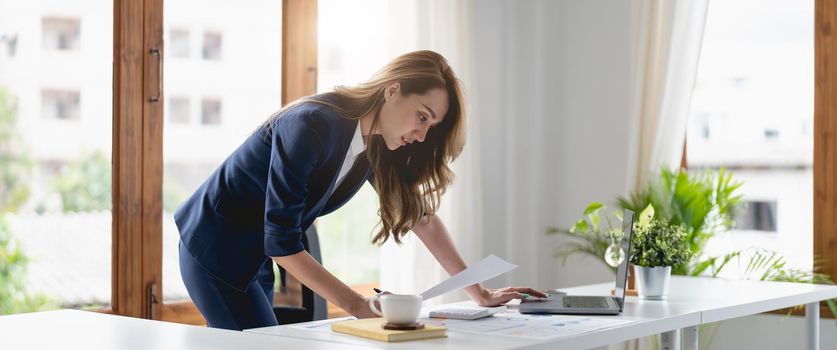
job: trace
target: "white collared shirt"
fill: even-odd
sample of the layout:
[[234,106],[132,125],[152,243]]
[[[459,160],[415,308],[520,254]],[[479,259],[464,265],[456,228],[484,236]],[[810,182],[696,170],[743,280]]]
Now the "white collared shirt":
[[337,178],[334,188],[335,190],[340,185],[356,161],[358,156],[364,152],[366,148],[363,139],[359,121],[352,140]]

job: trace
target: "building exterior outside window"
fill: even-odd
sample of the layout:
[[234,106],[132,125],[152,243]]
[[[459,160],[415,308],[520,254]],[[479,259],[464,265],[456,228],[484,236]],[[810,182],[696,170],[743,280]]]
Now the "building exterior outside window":
[[0,36],[0,44],[2,44],[2,47],[0,47],[0,52],[4,51],[8,58],[13,58],[16,54],[18,41],[18,37],[16,33],[2,33]]
[[204,125],[220,125],[222,121],[222,100],[215,98],[205,98],[202,100],[201,117],[201,123]]
[[76,51],[80,49],[81,35],[81,21],[76,18],[52,17],[44,17],[42,20],[42,44],[43,48],[53,50],[68,50]]
[[190,100],[188,97],[170,97],[168,103],[169,114],[168,119],[170,123],[177,124],[189,124],[191,111]]
[[169,39],[166,52],[169,56],[176,58],[189,58],[190,54],[190,47],[191,43],[190,38],[190,32],[186,29],[171,29],[169,32]]
[[204,33],[203,38],[203,42],[202,55],[203,59],[208,60],[220,60],[222,57],[222,34],[219,32],[215,32],[209,31]]
[[41,107],[43,119],[70,120],[78,120],[80,117],[80,95],[79,91],[50,89],[43,89],[41,93]]

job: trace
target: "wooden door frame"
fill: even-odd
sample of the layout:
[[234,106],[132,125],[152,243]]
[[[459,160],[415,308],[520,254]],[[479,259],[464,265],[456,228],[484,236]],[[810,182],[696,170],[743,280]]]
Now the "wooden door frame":
[[281,101],[283,106],[299,98],[310,95],[315,94],[317,89],[318,55],[317,49],[318,45],[317,18],[318,5],[317,0],[283,0],[282,25],[282,82]]
[[[163,0],[114,0],[113,101],[112,214],[112,307],[104,312],[128,316],[196,324],[203,324],[204,320],[191,302],[177,302],[163,303],[162,254],[163,104],[162,64],[164,55],[163,34]],[[317,0],[283,0],[282,65],[282,96],[277,96],[284,103],[316,92],[317,52]]]
[[[834,214],[837,210],[837,143],[831,136],[837,135],[837,82],[837,26],[837,1],[829,0],[815,0],[814,40],[814,60],[815,64],[814,77],[814,148],[813,169],[814,197],[813,210],[814,228],[813,251],[815,259],[823,259],[824,264],[816,266],[817,271],[829,275],[833,281],[837,276],[837,218]],[[824,315],[831,315],[830,311],[820,313]]]
[[[149,292],[160,295],[162,266],[162,97],[162,73],[163,47],[162,32],[163,0],[114,0],[113,92],[112,219],[112,312],[121,315],[153,319],[159,310],[156,304],[148,298]],[[152,96],[157,96],[157,101],[152,101]]]

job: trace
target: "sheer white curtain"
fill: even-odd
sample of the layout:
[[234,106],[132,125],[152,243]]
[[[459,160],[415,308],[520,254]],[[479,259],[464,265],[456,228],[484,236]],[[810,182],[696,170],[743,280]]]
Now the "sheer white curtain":
[[642,187],[663,165],[672,168],[678,166],[682,155],[686,127],[702,43],[708,0],[673,1],[663,0],[632,0],[632,54],[631,114],[633,131],[632,152],[633,161],[628,163],[634,168],[629,179],[629,188]]
[[[636,189],[642,187],[663,167],[675,168],[679,166],[682,155],[691,100],[695,82],[707,13],[708,0],[675,1],[663,0],[632,0],[631,87],[630,110],[632,134],[629,167],[628,188]],[[657,347],[656,336],[608,346],[612,349],[652,349]]]
[[[471,86],[472,48],[471,29],[472,1],[424,0],[393,0],[388,3],[388,29],[394,34],[389,36],[388,46],[392,57],[410,51],[424,49],[434,50],[445,56],[465,86],[467,104],[467,89]],[[464,260],[469,264],[482,259],[482,248],[480,220],[481,207],[480,184],[476,169],[479,163],[477,135],[474,131],[474,114],[468,113],[467,144],[462,154],[452,166],[456,179],[443,198],[439,215],[445,223]],[[381,288],[398,293],[419,293],[449,277],[414,234],[409,234],[401,246],[388,242],[381,250]],[[465,299],[467,295],[462,291],[441,296],[433,300],[433,304]]]

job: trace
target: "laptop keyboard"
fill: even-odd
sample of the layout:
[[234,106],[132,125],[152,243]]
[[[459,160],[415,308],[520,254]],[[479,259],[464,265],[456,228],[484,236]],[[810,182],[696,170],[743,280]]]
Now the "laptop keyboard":
[[594,296],[564,296],[563,298],[564,308],[608,308],[608,303],[604,297]]

